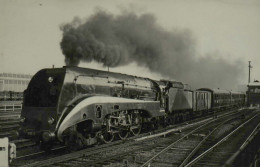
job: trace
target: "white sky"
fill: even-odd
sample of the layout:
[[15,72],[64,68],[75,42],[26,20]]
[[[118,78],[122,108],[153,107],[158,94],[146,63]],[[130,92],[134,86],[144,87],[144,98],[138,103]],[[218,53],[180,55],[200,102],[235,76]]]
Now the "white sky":
[[[8,72],[32,74],[43,68],[54,66],[59,67],[64,65],[64,59],[59,44],[62,37],[62,33],[58,27],[63,23],[70,22],[76,16],[82,18],[86,18],[95,12],[98,7],[112,13],[119,13],[123,9],[133,9],[137,14],[150,13],[154,14],[159,24],[167,30],[180,29],[189,29],[196,40],[196,44],[197,52],[204,57],[208,53],[217,52],[224,56],[229,55],[226,61],[232,61],[239,59],[246,63],[251,59],[253,67],[251,80],[260,78],[260,0],[160,0],[91,0],[0,0],[0,72]],[[137,68],[134,63],[129,66],[110,70],[150,77],[148,70]],[[94,63],[89,64],[80,64],[80,66],[102,69],[101,65]],[[246,74],[248,70],[248,66],[244,66]],[[247,83],[247,75],[245,75],[244,83]]]

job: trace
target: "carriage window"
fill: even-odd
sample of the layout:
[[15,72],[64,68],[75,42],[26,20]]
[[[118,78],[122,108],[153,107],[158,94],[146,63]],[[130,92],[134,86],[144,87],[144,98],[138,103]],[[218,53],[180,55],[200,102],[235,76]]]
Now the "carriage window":
[[255,93],[260,93],[260,88],[255,88]]

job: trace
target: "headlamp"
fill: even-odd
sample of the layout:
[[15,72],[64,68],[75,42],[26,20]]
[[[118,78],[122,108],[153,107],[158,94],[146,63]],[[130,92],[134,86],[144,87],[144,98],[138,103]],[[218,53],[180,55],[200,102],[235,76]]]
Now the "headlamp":
[[50,83],[53,81],[53,77],[49,77],[48,80]]

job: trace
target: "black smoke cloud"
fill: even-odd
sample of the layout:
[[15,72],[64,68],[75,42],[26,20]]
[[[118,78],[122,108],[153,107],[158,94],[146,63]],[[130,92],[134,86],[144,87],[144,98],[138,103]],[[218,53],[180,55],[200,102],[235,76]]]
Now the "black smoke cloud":
[[189,30],[175,30],[170,32],[165,30],[156,23],[155,17],[151,14],[147,14],[137,15],[131,12],[123,12],[119,15],[110,14],[104,11],[98,11],[86,20],[76,18],[70,23],[62,25],[63,37],[61,43],[60,42],[62,51],[65,56],[65,61],[66,65],[77,65],[81,62],[88,62],[95,61],[101,63],[105,66],[115,67],[130,64],[128,63],[135,62],[140,66],[148,68],[153,72],[159,73],[164,76],[191,84],[194,88],[199,87],[213,87],[230,88],[235,84],[237,84],[241,76],[243,65],[241,62],[229,63],[223,59],[217,54],[212,54],[199,58],[195,53],[195,47],[194,40]]

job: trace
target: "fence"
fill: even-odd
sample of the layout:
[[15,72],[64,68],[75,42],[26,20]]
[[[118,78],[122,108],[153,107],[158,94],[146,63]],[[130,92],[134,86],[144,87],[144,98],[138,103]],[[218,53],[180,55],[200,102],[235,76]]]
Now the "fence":
[[22,108],[22,104],[0,104],[0,111],[10,111],[21,110]]

